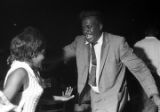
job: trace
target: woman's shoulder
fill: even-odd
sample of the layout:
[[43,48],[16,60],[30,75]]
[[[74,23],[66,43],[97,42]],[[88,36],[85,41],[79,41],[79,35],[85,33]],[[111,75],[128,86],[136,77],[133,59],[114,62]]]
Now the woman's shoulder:
[[13,80],[15,82],[20,82],[24,80],[28,77],[28,75],[27,71],[23,68],[18,68],[16,69],[10,73],[9,77],[8,75],[8,80]]
[[6,80],[14,81],[14,82],[23,80],[28,78],[28,74],[27,65],[25,64],[20,63],[22,62],[14,61],[11,65],[11,67],[8,71],[5,78],[4,85],[9,81]]
[[20,78],[22,75],[22,77],[26,75],[27,73],[26,69],[22,67],[16,69],[10,74],[15,74],[19,75],[20,73]]
[[32,67],[29,65],[30,64],[24,61],[14,61],[11,65],[10,71],[12,72],[13,71],[17,69],[23,70],[24,72],[24,70],[28,72],[31,71],[29,72],[33,71]]
[[29,65],[27,62],[23,61],[18,61],[16,60],[12,62],[11,66],[12,68],[21,67],[28,67]]

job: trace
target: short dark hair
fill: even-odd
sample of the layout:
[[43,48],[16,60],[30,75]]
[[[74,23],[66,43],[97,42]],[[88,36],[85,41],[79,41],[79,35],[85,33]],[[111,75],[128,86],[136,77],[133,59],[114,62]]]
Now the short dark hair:
[[159,30],[157,26],[155,25],[151,25],[147,27],[145,31],[145,36],[153,36],[158,37],[159,35]]
[[7,60],[8,64],[9,64],[13,63],[11,62],[15,60],[23,61],[27,61],[31,62],[33,57],[37,56],[39,52],[40,53],[44,48],[45,50],[45,42],[43,37],[39,30],[37,30],[37,29],[30,26],[28,27],[26,27],[23,32],[22,32],[16,36],[11,40],[10,47],[10,55]]
[[80,15],[79,16],[79,17],[81,21],[86,18],[89,17],[93,16],[94,17],[100,22],[103,23],[102,14],[102,12],[95,10],[86,10],[88,11],[85,10],[81,11]]

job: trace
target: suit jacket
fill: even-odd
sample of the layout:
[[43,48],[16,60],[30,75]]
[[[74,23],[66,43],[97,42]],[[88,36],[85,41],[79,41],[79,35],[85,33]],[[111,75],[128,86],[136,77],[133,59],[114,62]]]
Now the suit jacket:
[[[124,37],[119,36],[104,32],[102,48],[101,48],[100,71],[99,85],[99,89],[100,93],[96,93],[93,91],[91,91],[91,103],[93,112],[97,110],[97,109],[106,112],[115,112],[120,111],[124,104],[125,104],[127,96],[127,89],[125,75],[125,70],[127,66],[128,68],[133,75],[137,78],[140,83],[149,97],[153,94],[154,94],[158,93],[157,88],[155,84],[155,82],[150,72],[143,62],[143,61],[138,58],[137,57],[133,52],[133,51],[126,42]],[[71,57],[76,56],[77,69],[78,73],[78,93],[81,93],[86,83],[88,75],[89,65],[89,50],[88,45],[85,44],[85,38],[82,34],[82,36],[77,36],[74,41],[70,44],[64,47],[64,55],[66,59]]]

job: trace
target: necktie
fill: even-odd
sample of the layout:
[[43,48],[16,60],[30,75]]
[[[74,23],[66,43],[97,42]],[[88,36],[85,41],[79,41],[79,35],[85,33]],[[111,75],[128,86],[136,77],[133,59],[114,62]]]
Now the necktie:
[[95,53],[94,46],[96,44],[91,44],[90,47],[90,57],[91,65],[89,75],[89,82],[88,83],[93,86],[96,86],[96,70],[97,62]]

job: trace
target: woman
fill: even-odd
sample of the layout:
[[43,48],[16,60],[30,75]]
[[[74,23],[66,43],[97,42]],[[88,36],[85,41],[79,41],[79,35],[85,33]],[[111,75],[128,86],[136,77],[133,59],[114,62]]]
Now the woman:
[[[39,74],[39,69],[41,68],[42,62],[45,57],[44,58],[45,49],[45,45],[41,35],[39,31],[34,28],[30,27],[27,27],[23,32],[16,36],[11,40],[10,51],[10,55],[7,60],[8,64],[12,64],[6,75],[4,82],[4,87],[2,91],[0,91],[0,112],[6,112],[10,111],[21,112],[35,112],[36,107],[41,95],[43,92],[42,83],[41,78]],[[70,96],[72,92],[73,88],[68,88],[64,95],[63,96],[59,96],[53,97],[55,100],[59,100],[66,101],[71,99],[75,96]]]

